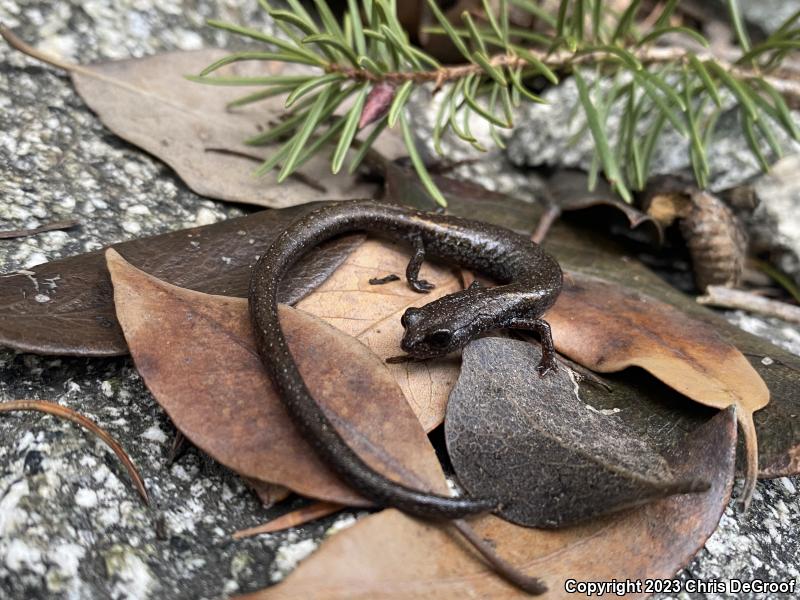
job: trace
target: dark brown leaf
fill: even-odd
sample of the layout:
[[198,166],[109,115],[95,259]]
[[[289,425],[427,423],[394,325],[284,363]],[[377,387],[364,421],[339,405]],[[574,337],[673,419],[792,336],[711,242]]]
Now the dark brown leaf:
[[755,485],[758,469],[758,452],[757,437],[753,422],[753,413],[769,403],[769,391],[765,383],[736,347],[724,342],[713,328],[654,298],[628,290],[599,279],[577,274],[567,274],[562,292],[555,306],[544,315],[551,325],[556,348],[571,359],[598,372],[611,372],[634,366],[642,367],[681,393],[702,404],[716,408],[737,407],[737,417],[743,430],[747,455],[747,477],[743,499],[747,504]]
[[[283,485],[303,495],[342,504],[365,506],[367,502],[345,485],[318,458],[306,441],[299,435],[264,370],[255,347],[246,300],[200,293],[165,283],[131,266],[112,248],[106,254],[113,283],[117,313],[137,367],[146,384],[178,428],[199,448],[244,476]],[[292,353],[311,392],[348,443],[371,466],[388,477],[414,487],[446,492],[446,483],[434,451],[402,393],[382,362],[362,344],[304,312],[281,305],[281,321]]]
[[[28,270],[0,276],[0,345],[38,354],[101,356],[125,354],[128,350],[114,312],[112,288],[102,250],[40,265]],[[266,211],[218,223],[125,242],[113,246],[133,264],[175,285],[209,293],[246,297],[250,269],[258,256],[287,225],[319,205],[315,203],[287,209]],[[282,302],[294,303],[321,284],[364,238],[360,236],[349,236],[325,244],[311,253],[289,273],[283,284]]]
[[629,430],[617,416],[602,414],[586,406],[578,395],[578,385],[566,367],[541,378],[534,368],[542,357],[540,347],[529,343],[501,338],[483,338],[470,343],[463,352],[461,373],[448,403],[445,427],[448,452],[460,482],[473,495],[482,497],[492,493],[502,501],[501,516],[517,524],[532,527],[558,527],[619,511],[674,494],[708,490],[708,482],[676,479],[665,459]]
[[[669,460],[677,477],[711,481],[711,489],[705,493],[674,496],[610,517],[595,520],[584,525],[554,531],[523,528],[494,517],[484,517],[473,521],[479,534],[495,545],[497,552],[527,573],[541,577],[549,588],[543,599],[566,598],[564,585],[567,578],[582,581],[639,580],[671,577],[697,553],[715,528],[730,496],[736,434],[734,412],[729,408],[701,427]],[[393,509],[369,516],[324,542],[321,548],[278,585],[244,597],[250,600],[271,600],[295,598],[336,599],[509,598],[528,597],[491,573],[478,556],[439,527],[408,517]],[[643,594],[628,594],[627,598],[645,598]]]

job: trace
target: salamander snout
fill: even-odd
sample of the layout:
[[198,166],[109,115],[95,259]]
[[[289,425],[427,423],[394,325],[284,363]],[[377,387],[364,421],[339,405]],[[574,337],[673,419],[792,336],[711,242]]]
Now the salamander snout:
[[402,349],[410,355],[416,358],[431,358],[445,355],[460,349],[469,341],[469,336],[465,336],[464,332],[456,323],[433,310],[428,308],[433,304],[420,308],[408,308],[401,318],[401,323],[405,329],[401,344]]

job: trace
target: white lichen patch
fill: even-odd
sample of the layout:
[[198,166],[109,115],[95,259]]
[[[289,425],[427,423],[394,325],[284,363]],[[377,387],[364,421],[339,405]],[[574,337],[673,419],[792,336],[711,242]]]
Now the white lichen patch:
[[10,571],[15,572],[30,571],[37,574],[43,574],[46,569],[42,559],[42,549],[20,537],[15,537],[3,545],[2,553],[5,565]]
[[168,438],[167,434],[161,429],[159,425],[152,425],[147,429],[143,432],[142,437],[148,440],[155,442],[159,444],[163,444],[167,442]]
[[307,539],[283,545],[278,548],[269,578],[274,582],[278,582],[295,569],[299,562],[306,558],[318,547],[319,543],[312,539]]
[[325,537],[329,537],[355,525],[360,517],[368,513],[362,513],[358,515],[345,514],[337,518],[334,522],[325,532]]
[[96,491],[91,489],[81,488],[75,494],[75,501],[76,505],[86,508],[93,508],[97,506],[98,502],[98,495]]
[[110,579],[114,581],[111,591],[111,597],[115,599],[136,600],[145,600],[151,597],[151,592],[158,588],[157,583],[146,563],[133,549],[123,545],[115,545],[106,552],[104,556],[106,570]]

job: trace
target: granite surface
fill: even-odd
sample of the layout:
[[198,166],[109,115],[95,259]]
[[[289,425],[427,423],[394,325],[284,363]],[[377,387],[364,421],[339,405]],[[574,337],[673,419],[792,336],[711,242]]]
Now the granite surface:
[[[120,440],[143,473],[154,503],[145,509],[117,460],[106,447],[74,425],[31,412],[0,417],[0,598],[222,598],[263,587],[281,579],[330,532],[355,521],[350,513],[292,531],[233,542],[231,532],[263,521],[277,512],[264,507],[238,477],[193,449],[171,465],[167,461],[175,430],[146,389],[129,359],[44,358],[0,350],[0,400],[35,397],[57,401],[94,419]],[[67,232],[52,232],[18,240],[0,240],[0,272],[7,272],[134,237],[206,223],[242,214],[243,208],[210,201],[193,194],[161,163],[111,135],[83,104],[64,75],[0,45],[0,230],[27,227],[65,218],[77,218],[82,226]],[[0,0],[0,20],[38,47],[76,61],[134,57],[174,49],[228,44],[228,36],[201,26],[207,16],[265,25],[255,0],[72,0],[61,2]],[[800,506],[796,493],[800,478],[759,483],[750,513],[743,516],[729,507],[715,535],[680,577],[798,579]],[[498,159],[470,169],[470,175],[497,188],[539,184]],[[800,352],[798,338],[783,325],[734,314],[731,319],[768,337],[780,336],[791,351]]]

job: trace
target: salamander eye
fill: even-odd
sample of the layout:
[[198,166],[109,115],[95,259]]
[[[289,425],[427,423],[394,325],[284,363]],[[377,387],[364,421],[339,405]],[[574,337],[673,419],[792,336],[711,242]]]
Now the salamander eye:
[[407,328],[419,319],[420,317],[419,309],[413,307],[409,307],[404,313],[401,317],[401,325],[405,328]]
[[431,334],[425,338],[426,343],[433,347],[442,348],[446,348],[450,343],[452,339],[452,333],[447,330],[440,330]]

